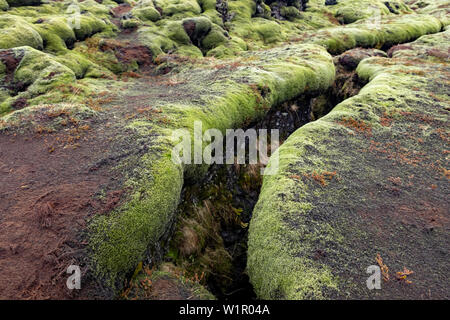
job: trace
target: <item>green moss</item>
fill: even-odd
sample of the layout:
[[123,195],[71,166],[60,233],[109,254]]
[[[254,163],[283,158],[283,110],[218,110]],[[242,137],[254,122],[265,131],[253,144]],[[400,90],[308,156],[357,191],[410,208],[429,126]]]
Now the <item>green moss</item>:
[[207,51],[211,50],[219,46],[220,45],[225,44],[228,40],[223,31],[219,26],[215,25],[214,25],[212,29],[208,34],[202,41],[201,45],[203,49]]
[[37,31],[23,18],[7,14],[2,14],[0,17],[0,49],[12,48],[26,45],[38,49],[43,49],[43,41],[41,37]]
[[210,32],[212,25],[211,21],[205,17],[196,17],[194,18],[183,19],[182,23],[183,27],[188,34],[191,40],[195,45],[199,46],[202,40]]
[[155,6],[161,8],[164,16],[168,16],[176,18],[183,16],[188,16],[199,15],[201,12],[201,8],[199,4],[196,0],[155,0],[154,2]]
[[180,22],[176,21],[177,22],[171,22],[167,24],[166,29],[168,37],[172,40],[184,45],[192,43],[191,42],[191,41],[185,30],[183,26]]
[[88,13],[97,18],[101,19],[106,18],[109,16],[110,12],[110,8],[117,5],[115,1],[109,0],[102,0],[102,3],[98,3],[97,1],[93,0],[86,0],[77,3],[80,7],[82,13]]
[[122,28],[126,29],[130,29],[137,28],[141,23],[141,21],[137,19],[126,19],[121,21]]
[[[103,51],[99,49],[103,41],[97,39],[93,39],[87,44],[84,42],[77,42],[74,49],[70,52],[75,54],[74,58],[75,57],[80,57],[79,64],[86,64],[85,61],[87,59],[95,66],[101,66],[105,75],[106,75],[110,72],[116,73],[116,74],[127,71],[128,66],[120,63],[112,50]],[[77,62],[70,64],[76,68]]]
[[64,54],[55,57],[55,60],[73,71],[77,79],[80,79],[86,77],[101,78],[108,77],[112,77],[112,74],[103,68],[92,62],[80,54],[73,51],[69,51]]
[[264,19],[260,19],[260,20],[253,24],[253,30],[261,37],[265,44],[275,43],[284,39],[283,31],[279,24],[274,21],[269,21]]
[[[28,107],[6,115],[1,118],[0,127],[0,132],[5,131],[20,133],[34,133],[37,127],[42,125],[42,115],[48,112],[51,112],[57,114],[62,113],[71,117],[76,121],[80,121],[96,117],[98,113],[81,104],[69,103],[58,103],[56,104],[42,104]],[[45,125],[56,130],[61,128],[60,118],[56,117]]]
[[427,15],[406,15],[401,17],[391,18],[383,18],[379,24],[373,24],[373,22],[363,20],[345,27],[329,28],[320,30],[316,32],[309,32],[303,35],[304,41],[324,45],[330,53],[337,54],[358,46],[379,48],[405,42],[412,41],[425,34],[439,32],[442,26],[441,22],[435,17]]
[[[176,44],[173,40],[169,39],[165,31],[167,30],[161,30],[154,26],[144,27],[139,28],[138,33],[138,37],[139,41],[145,45],[151,50],[154,57],[156,57],[161,54],[166,53],[170,50],[176,49]],[[181,38],[186,43],[189,38],[186,33],[187,40],[184,36]],[[180,32],[182,31],[178,30]]]
[[45,43],[46,50],[56,53],[61,52],[65,52],[67,48],[67,45],[72,45],[76,40],[75,32],[72,29],[68,24],[66,18],[60,17],[56,17],[50,19],[42,24],[35,25],[35,28],[39,33]]
[[6,66],[0,61],[0,77],[3,77],[6,70]]
[[176,53],[180,55],[196,58],[200,58],[203,57],[203,54],[201,50],[197,47],[193,45],[182,45],[177,48]]
[[338,5],[333,8],[335,10],[334,13],[336,17],[346,24],[352,23],[358,20],[373,17],[376,19],[381,19],[381,16],[390,14],[388,8],[380,1],[347,1],[338,1]]
[[113,286],[117,277],[129,271],[131,266],[135,266],[144,259],[144,254],[149,246],[156,243],[165,230],[178,203],[182,185],[182,170],[167,158],[156,161],[145,155],[141,160],[141,169],[140,178],[132,178],[127,184],[136,187],[129,202],[120,209],[109,216],[96,217],[90,226],[91,232],[89,244],[93,252],[93,261],[96,273]]
[[415,10],[419,13],[428,14],[432,15],[441,20],[442,24],[446,26],[450,24],[449,12],[449,8],[448,1],[444,0],[421,0],[419,1],[409,1],[411,8]]
[[392,1],[370,0],[340,0],[337,5],[329,6],[328,9],[339,19],[346,24],[352,23],[358,20],[369,18],[374,19],[379,19],[383,16],[388,15],[392,15],[386,4],[387,3],[392,10],[397,14],[402,13],[408,13],[412,11],[401,1]]
[[[267,19],[270,19],[271,17],[271,7],[264,3],[261,3],[260,5],[263,11],[264,12],[260,13],[260,17]],[[293,11],[288,9],[288,10],[284,13],[289,14],[289,11],[292,15]],[[285,8],[284,6],[282,10]]]
[[155,22],[161,19],[161,15],[160,15],[159,11],[156,10],[152,4],[151,2],[148,6],[142,7],[137,7],[133,8],[132,12],[133,16],[135,16],[144,21],[150,21]]
[[281,15],[287,19],[292,21],[296,19],[301,19],[302,17],[302,15],[299,10],[295,7],[291,6],[286,6],[288,7],[282,7],[281,11]]
[[[293,21],[281,21],[271,18],[267,10],[265,18],[257,17],[255,1],[242,0],[228,1],[231,21],[223,23],[213,0],[157,0],[136,3],[132,2],[134,19],[124,21],[124,26],[137,27],[137,44],[149,47],[154,57],[170,53],[199,58],[203,55],[219,57],[224,60],[208,59],[185,59],[181,62],[170,56],[175,78],[188,83],[177,85],[181,92],[190,92],[189,97],[163,97],[154,103],[162,106],[168,122],[163,125],[156,118],[134,122],[129,126],[129,130],[145,137],[154,133],[162,138],[155,143],[158,147],[139,160],[139,168],[127,179],[131,192],[129,201],[109,216],[95,217],[91,227],[92,263],[99,277],[103,277],[114,287],[114,279],[119,281],[141,261],[147,248],[153,246],[165,230],[178,200],[184,171],[194,179],[198,178],[205,167],[178,167],[165,157],[172,144],[169,128],[187,128],[192,131],[193,120],[203,120],[205,130],[211,128],[227,129],[239,127],[264,115],[270,107],[295,98],[304,93],[317,94],[327,89],[333,82],[335,70],[329,52],[335,53],[359,46],[386,46],[414,39],[426,33],[440,31],[442,19],[425,15],[393,16],[383,3],[381,24],[375,30],[370,26],[371,20],[362,20],[369,12],[350,18],[351,12],[342,14],[348,20],[357,22],[343,28],[332,18],[336,10],[353,6],[348,0],[336,7],[325,7],[323,1],[311,0],[307,11],[301,13],[301,18],[293,8],[285,8],[283,13]],[[0,15],[0,49],[26,45],[45,50],[46,54],[29,48],[14,48],[25,55],[14,77],[14,81],[23,82],[27,89],[13,97],[11,92],[2,89],[0,93],[0,113],[9,112],[15,100],[24,97],[34,110],[34,104],[66,101],[70,99],[80,102],[92,92],[104,90],[105,80],[91,78],[113,77],[107,70],[117,73],[126,71],[129,66],[120,64],[112,50],[102,51],[98,49],[103,37],[115,36],[109,9],[117,4],[109,0],[105,0],[100,4],[93,0],[82,1],[81,27],[72,29],[65,22],[67,2],[54,2],[36,7],[18,7]],[[262,283],[257,289],[271,297],[273,287],[279,288],[281,293],[290,294],[296,290],[296,277],[306,285],[291,296],[298,297],[325,297],[322,288],[335,292],[339,278],[332,274],[332,270],[304,257],[292,262],[288,257],[299,248],[285,246],[279,257],[280,265],[270,287]],[[341,232],[324,223],[312,237],[323,234],[325,239],[342,239]],[[314,206],[305,201],[302,206],[286,209],[294,216],[297,209],[306,215]],[[360,76],[374,77],[373,65],[361,64]],[[283,227],[271,217],[266,231],[270,233]],[[299,39],[299,43],[266,49],[293,37]],[[323,121],[320,133],[327,137],[334,127]],[[268,254],[262,254],[263,264],[268,263],[267,276],[272,272]],[[184,26],[185,22],[194,22],[195,27],[189,35]],[[134,86],[128,85],[127,89],[119,90],[131,95]],[[289,268],[296,271],[283,278],[282,274]],[[269,249],[275,250],[277,242],[267,244]],[[345,113],[350,106],[341,106],[340,112]],[[359,13],[369,6],[359,4]],[[8,118],[26,111],[14,111]],[[297,235],[287,232],[294,239],[301,240]],[[378,64],[376,73],[382,73]],[[389,88],[379,87],[390,93]],[[275,201],[271,209],[276,210]]]

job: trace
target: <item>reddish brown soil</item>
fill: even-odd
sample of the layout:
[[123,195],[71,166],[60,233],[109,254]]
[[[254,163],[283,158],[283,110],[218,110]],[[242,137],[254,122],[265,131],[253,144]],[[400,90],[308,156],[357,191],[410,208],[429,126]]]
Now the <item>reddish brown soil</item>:
[[27,106],[28,106],[28,104],[27,99],[22,97],[23,98],[19,98],[12,103],[12,107],[17,110],[21,109]]
[[119,18],[123,16],[123,15],[127,13],[131,10],[131,6],[128,4],[120,4],[120,5],[111,9],[111,12],[114,17]]
[[110,175],[106,166],[93,171],[89,169],[88,164],[96,160],[103,151],[102,142],[92,138],[87,133],[78,148],[62,148],[60,142],[65,134],[45,135],[33,134],[22,136],[0,134],[0,268],[2,276],[0,280],[0,299],[29,299],[70,298],[72,293],[65,287],[66,270],[69,265],[75,262],[74,258],[84,245],[76,241],[78,232],[86,226],[86,219],[90,214],[98,212],[100,207],[111,209],[117,202],[118,193],[110,193],[105,201],[96,200],[94,196],[104,184],[109,182]]
[[6,68],[6,72],[5,81],[6,83],[10,83],[13,80],[14,72],[20,62],[22,58],[21,56],[15,56],[14,51],[10,50],[6,50],[2,52],[0,52],[0,61],[4,64]]
[[115,55],[120,62],[128,65],[135,61],[141,68],[153,66],[152,54],[150,50],[146,47],[142,45],[137,45],[131,44],[127,42],[123,42],[114,40],[105,40],[100,48],[101,50],[106,51],[110,50],[114,52]]

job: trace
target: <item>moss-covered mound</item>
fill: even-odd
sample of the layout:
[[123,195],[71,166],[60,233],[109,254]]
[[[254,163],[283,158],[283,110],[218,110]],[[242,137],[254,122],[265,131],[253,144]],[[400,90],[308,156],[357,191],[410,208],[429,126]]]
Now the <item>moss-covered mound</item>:
[[[447,76],[449,71],[448,56],[450,32],[425,36],[406,46],[399,46],[391,51],[392,58],[375,57],[363,60],[356,69],[359,77],[370,82],[357,95],[339,104],[326,116],[299,129],[279,148],[280,165],[278,175],[265,177],[261,194],[250,225],[248,271],[258,296],[265,299],[393,298],[435,298],[448,299],[448,264],[449,222],[447,213],[449,185],[447,154],[449,145],[448,115],[450,103]],[[366,274],[367,268],[373,265],[381,266],[382,275],[381,290],[369,290],[365,282],[372,273]]]

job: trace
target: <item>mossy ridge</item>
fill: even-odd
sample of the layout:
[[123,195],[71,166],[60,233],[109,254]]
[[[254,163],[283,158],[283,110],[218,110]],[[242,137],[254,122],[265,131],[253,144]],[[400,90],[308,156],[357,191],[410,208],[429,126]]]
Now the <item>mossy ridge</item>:
[[[371,227],[359,213],[364,207],[368,210],[381,210],[365,188],[372,182],[382,185],[388,171],[405,179],[413,173],[419,175],[441,157],[435,148],[449,148],[441,139],[426,135],[430,140],[422,144],[407,139],[402,133],[405,127],[418,127],[407,115],[416,113],[437,124],[437,130],[445,128],[448,135],[448,112],[442,111],[449,106],[450,100],[441,84],[448,66],[431,55],[411,61],[411,51],[424,52],[437,48],[442,49],[442,43],[448,43],[450,32],[424,36],[410,44],[411,48],[397,51],[393,60],[378,57],[362,60],[357,71],[360,78],[371,81],[357,95],[339,104],[328,115],[297,130],[275,153],[280,157],[278,175],[265,177],[260,197],[250,224],[248,270],[251,281],[259,298],[270,299],[384,298],[385,294],[399,298],[399,294],[418,294],[413,290],[404,292],[386,283],[380,292],[371,292],[365,288],[365,268],[373,264],[377,253],[390,257],[389,265],[400,269],[406,266],[422,270],[421,280],[414,283],[426,292],[430,286],[435,286],[441,296],[443,291],[438,284],[446,280],[444,262],[433,257],[431,260],[416,252],[431,252],[445,242],[445,234],[437,229],[432,239],[394,222],[387,222],[382,226],[397,235],[407,235],[417,237],[406,242],[385,239],[380,241],[374,234],[381,226]],[[386,164],[377,166],[377,157],[366,158],[364,150],[371,148],[371,141],[389,144],[392,139],[401,142],[403,147],[418,153],[427,151],[423,166],[409,168],[405,164],[400,171],[395,169],[399,164]],[[439,181],[440,187],[445,189],[446,177],[435,178],[431,172],[431,181]],[[431,91],[436,98],[431,103],[428,97]],[[386,216],[383,221],[390,221],[394,217]],[[396,126],[388,121],[400,121]],[[419,184],[425,183],[420,175]]]
[[422,36],[427,34],[439,32],[442,28],[442,24],[440,20],[435,17],[428,15],[412,15],[412,14],[394,18],[384,17],[379,24],[373,24],[373,21],[367,20],[362,20],[344,27],[328,28],[322,29],[315,32],[308,32],[299,38],[298,41],[307,42],[323,45],[333,54],[338,54],[355,47],[374,48],[378,48],[389,47],[396,44],[413,41]]
[[413,12],[403,1],[392,1],[370,0],[340,0],[336,5],[328,6],[329,9],[342,23],[347,24],[363,19],[374,17],[374,16],[378,17],[395,14],[395,15]]
[[[322,47],[294,45],[291,53],[294,57],[288,57],[283,61],[278,61],[278,57],[281,53],[282,48],[260,53],[261,57],[269,61],[266,68],[259,68],[257,61],[242,68],[238,65],[238,72],[232,72],[231,81],[216,82],[213,89],[222,94],[218,99],[210,98],[206,107],[196,104],[184,105],[167,105],[168,115],[173,117],[174,121],[178,126],[192,128],[193,119],[203,119],[206,125],[204,129],[211,127],[227,128],[241,126],[244,122],[264,114],[264,109],[276,103],[294,96],[302,92],[324,88],[331,83],[334,76],[334,70],[329,56]],[[160,36],[157,41],[163,41],[169,50],[176,48],[179,39],[185,43],[177,50],[186,50],[179,52],[199,56],[203,54],[200,49],[188,42],[186,33],[181,23],[186,18],[197,18],[199,14],[193,11],[187,14],[177,14],[165,15],[171,27],[169,31],[174,31],[172,37],[178,41],[171,40],[166,42],[166,21],[154,23],[150,22],[148,26],[139,28],[153,28]],[[79,65],[70,64],[71,55],[63,48],[69,44],[72,35],[62,30],[60,40],[54,41],[48,36],[48,49],[57,52],[58,56],[53,60],[66,64],[77,78],[83,76],[87,71],[84,62]],[[104,258],[107,266],[105,273],[113,273],[117,271],[120,277],[123,273],[123,266],[131,267],[142,255],[135,257],[112,256],[111,260],[107,260],[108,243],[100,249],[99,261]],[[31,13],[27,23],[33,23],[41,14],[58,15],[62,12],[55,7],[44,5],[36,8],[14,8],[11,13]],[[263,46],[271,45],[280,39],[273,37],[267,27],[273,25],[272,21],[266,21],[259,18],[255,21],[259,25],[257,38]],[[233,47],[228,46],[227,42],[211,50],[216,50],[225,56],[234,52],[250,48],[237,36],[233,41]],[[115,233],[117,229],[116,223],[122,222],[126,225],[132,218],[113,218],[102,226]],[[135,254],[149,243],[132,243],[129,249],[124,251],[126,255]],[[133,215],[134,211],[140,220],[144,218],[146,208],[136,208],[131,205],[124,210]],[[311,50],[313,54],[319,53],[320,58],[308,60],[307,52],[296,52],[300,48]],[[179,177],[177,171],[181,168],[173,168],[173,171],[167,173],[166,179],[176,181]],[[162,231],[158,228],[165,223],[160,221],[151,226],[145,226],[141,231],[148,227],[157,233]],[[71,53],[81,53],[86,56],[82,49],[89,41],[83,41]],[[176,202],[176,195],[169,194],[166,209]],[[130,183],[137,186],[154,183],[147,180],[138,182],[130,178]],[[125,240],[125,235],[119,232],[113,236],[115,242]],[[133,131],[148,126],[148,123],[133,123]],[[161,142],[162,150],[169,150],[170,142]],[[43,26],[40,30],[43,35],[49,29],[44,28],[47,24],[44,20]],[[153,168],[154,162],[143,160],[148,167]],[[53,29],[53,22],[47,26],[59,34],[61,30]],[[38,101],[47,102],[45,95],[41,95]],[[149,200],[144,204],[149,206],[153,203]],[[269,92],[269,94],[262,97],[262,92]],[[109,263],[115,264],[117,258],[117,265],[110,267]],[[218,108],[211,107],[217,102]],[[300,54],[299,58],[295,59],[295,54]],[[56,100],[61,99],[60,95],[55,97]],[[105,10],[99,6],[99,12]],[[251,61],[251,54],[246,58]],[[143,194],[150,199],[151,195]],[[86,33],[82,31],[80,38]],[[162,219],[168,221],[166,215]],[[184,119],[183,115],[190,115]],[[327,25],[333,24],[327,21]],[[154,172],[158,173],[157,167]],[[91,84],[95,82],[85,82]],[[247,85],[252,82],[252,86]],[[145,238],[143,242],[149,240]]]

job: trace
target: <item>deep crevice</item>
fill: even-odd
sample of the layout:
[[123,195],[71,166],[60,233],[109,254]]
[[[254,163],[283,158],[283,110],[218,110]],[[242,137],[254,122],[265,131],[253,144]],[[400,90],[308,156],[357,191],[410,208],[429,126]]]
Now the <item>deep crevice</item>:
[[[248,228],[254,207],[258,199],[262,182],[261,165],[215,164],[209,167],[205,176],[200,182],[186,179],[172,237],[168,245],[168,252],[163,260],[184,269],[190,274],[206,272],[207,276],[204,285],[220,300],[257,299],[245,270],[247,262],[247,244]],[[356,66],[350,70],[339,64],[339,59],[337,63],[337,76],[334,85],[325,92],[299,96],[295,99],[271,109],[264,118],[252,123],[244,129],[279,129],[281,143],[300,127],[325,115],[342,101],[358,93],[364,84],[355,73]],[[214,217],[212,221],[204,223],[204,214]],[[192,237],[193,232],[198,235]]]

